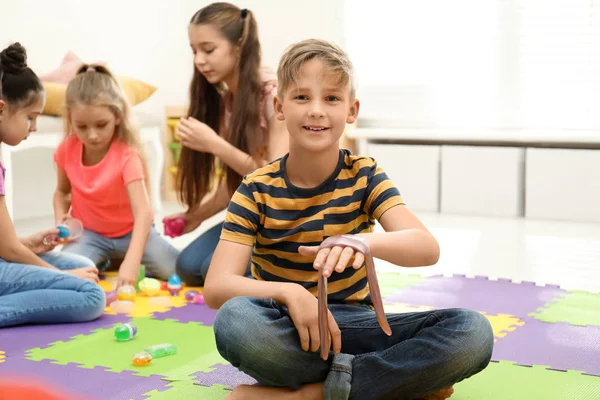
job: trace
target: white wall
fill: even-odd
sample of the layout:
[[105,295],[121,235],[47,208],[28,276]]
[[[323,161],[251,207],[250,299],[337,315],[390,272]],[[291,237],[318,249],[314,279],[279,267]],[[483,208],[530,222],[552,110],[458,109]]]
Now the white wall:
[[[87,62],[102,60],[107,61],[116,74],[136,77],[158,87],[157,92],[137,108],[163,116],[165,104],[175,105],[187,102],[189,83],[192,72],[192,57],[187,38],[187,25],[194,12],[211,2],[186,0],[107,0],[100,2],[72,0],[55,0],[51,1],[25,0],[19,2],[0,0],[0,46],[4,47],[13,41],[19,41],[27,48],[30,66],[40,75],[57,68],[67,50],[72,50]],[[252,10],[257,16],[263,49],[263,63],[275,69],[281,54],[288,45],[296,41],[310,37],[317,37],[343,43],[343,0],[307,0],[302,3],[295,1],[255,0],[251,1],[233,1],[236,5]]]
[[[157,90],[148,100],[135,107],[163,119],[165,106],[187,104],[189,85],[192,73],[192,56],[187,37],[187,26],[191,17],[199,8],[208,5],[210,1],[174,0],[105,0],[101,2],[82,0],[55,0],[51,1],[25,0],[19,2],[0,0],[0,48],[18,40],[27,48],[29,65],[40,75],[57,68],[66,52],[72,50],[86,62],[105,61],[116,74],[134,77],[156,86]],[[302,3],[290,0],[250,0],[232,2],[242,8],[249,8],[257,17],[263,52],[263,64],[276,70],[278,61],[285,48],[294,42],[311,37],[332,40],[343,46],[343,0],[306,0]],[[13,167],[17,173],[14,183],[15,218],[40,217],[50,213],[55,181],[54,169],[48,167],[52,159],[51,151],[36,150],[22,153],[15,157]]]

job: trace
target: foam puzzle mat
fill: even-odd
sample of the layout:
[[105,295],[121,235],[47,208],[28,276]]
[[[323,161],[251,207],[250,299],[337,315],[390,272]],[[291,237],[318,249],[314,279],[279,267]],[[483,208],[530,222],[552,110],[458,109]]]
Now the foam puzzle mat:
[[[216,312],[203,305],[185,302],[184,291],[197,288],[186,288],[176,297],[170,297],[171,306],[155,306],[143,295],[137,296],[132,314],[113,314],[107,309],[102,317],[89,323],[27,326],[0,329],[0,377],[34,378],[37,382],[46,382],[78,398],[111,400],[134,399],[191,399],[216,400],[225,399],[233,388],[241,384],[254,384],[254,380],[227,363],[216,350],[212,326]],[[600,294],[564,290],[556,286],[538,286],[532,283],[516,283],[506,280],[491,280],[484,277],[440,276],[425,277],[386,272],[378,274],[386,312],[411,312],[454,307],[469,308],[480,312],[491,322],[495,339],[492,363],[481,373],[456,385],[452,399],[463,400],[503,399],[586,400],[600,400]],[[131,355],[150,345],[168,342],[177,346],[177,355],[156,359],[146,367],[137,367],[131,364]],[[116,342],[113,334],[114,326],[129,321],[139,329],[135,339],[125,342]],[[110,281],[102,281],[101,286],[106,289],[110,287]]]

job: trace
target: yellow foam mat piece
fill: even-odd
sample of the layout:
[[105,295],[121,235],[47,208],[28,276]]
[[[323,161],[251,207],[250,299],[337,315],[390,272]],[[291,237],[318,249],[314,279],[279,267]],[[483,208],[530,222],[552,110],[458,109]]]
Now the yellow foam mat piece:
[[[203,289],[200,287],[184,287],[181,291],[178,296],[171,296],[168,291],[162,289],[157,296],[148,296],[142,293],[138,293],[135,297],[134,302],[134,312],[126,314],[129,316],[135,318],[152,316],[156,312],[165,312],[173,308],[182,307],[189,303],[185,299],[185,293],[191,290],[195,290],[201,293]],[[110,271],[105,273],[106,279],[100,281],[99,284],[105,292],[114,290],[117,272]],[[160,304],[152,304],[151,299],[158,297],[168,297],[171,304],[167,306]],[[110,306],[107,306],[104,313],[110,315],[115,315],[116,313],[110,310]]]
[[503,338],[509,333],[517,329],[517,327],[525,325],[525,323],[518,318],[512,315],[504,314],[491,315],[481,312],[487,318],[491,325],[495,337],[494,342],[496,342],[498,338]]
[[[502,338],[519,327],[524,325],[525,323],[517,317],[507,314],[501,314],[493,315],[482,312],[480,313],[485,316],[491,324],[494,335],[494,341],[496,342],[498,338]],[[427,306],[415,306],[403,303],[388,303],[383,305],[386,313],[402,313],[421,312],[434,310],[435,308]]]

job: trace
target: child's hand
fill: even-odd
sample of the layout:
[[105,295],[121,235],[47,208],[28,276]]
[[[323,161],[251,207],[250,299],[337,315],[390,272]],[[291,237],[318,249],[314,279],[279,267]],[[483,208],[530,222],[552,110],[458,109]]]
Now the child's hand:
[[[284,303],[287,307],[291,318],[298,332],[302,349],[305,351],[317,352],[320,346],[320,342],[318,318],[318,305],[317,298],[301,286],[297,285],[297,287],[289,291],[286,295]],[[329,333],[330,333],[332,346],[334,353],[339,353],[341,350],[341,332],[331,312],[328,309]]]
[[187,118],[181,118],[180,122],[177,126],[177,133],[180,138],[183,145],[194,150],[202,152],[210,152],[215,147],[215,143],[220,139],[219,135],[211,128],[206,124],[190,116]]
[[315,257],[313,265],[315,269],[322,269],[323,276],[327,278],[329,277],[334,269],[339,273],[344,271],[349,265],[352,258],[354,257],[354,261],[350,265],[355,269],[359,269],[363,264],[365,259],[364,253],[356,252],[353,248],[349,247],[336,246],[332,248],[325,248],[319,251],[319,246],[300,246],[299,251],[302,255]]
[[183,218],[184,222],[184,226],[183,233],[184,234],[191,232],[198,228],[203,221],[194,214],[190,212],[185,213],[181,213],[175,214],[168,216],[163,219],[163,224],[165,220],[171,220],[179,218]]
[[99,279],[98,276],[98,269],[94,266],[85,267],[70,270],[62,271],[64,272],[78,277],[93,283],[98,283]]
[[36,233],[28,237],[22,239],[22,243],[28,248],[35,254],[41,254],[53,250],[56,246],[60,244],[61,242],[58,236],[59,230],[55,228],[45,231]]
[[140,263],[132,264],[125,259],[119,268],[116,289],[120,288],[121,286],[130,285],[135,286],[139,273]]

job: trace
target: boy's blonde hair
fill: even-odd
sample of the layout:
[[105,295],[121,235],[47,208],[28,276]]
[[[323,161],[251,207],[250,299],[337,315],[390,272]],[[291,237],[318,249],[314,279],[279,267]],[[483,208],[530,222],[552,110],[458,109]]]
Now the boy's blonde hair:
[[287,89],[297,80],[298,74],[302,66],[307,62],[313,59],[318,59],[324,62],[326,66],[326,74],[336,77],[340,86],[348,86],[351,98],[354,99],[355,95],[355,89],[353,65],[345,51],[335,44],[324,40],[316,39],[309,39],[296,43],[289,47],[283,55],[280,61],[277,73],[278,79],[278,95],[281,99]]
[[139,128],[135,122],[131,110],[131,106],[123,90],[114,76],[107,67],[99,65],[92,65],[84,64],[78,71],[76,76],[70,81],[66,89],[65,110],[65,118],[66,136],[70,135],[72,129],[70,118],[72,108],[78,105],[95,106],[105,106],[121,121],[116,127],[116,139],[134,148],[138,153],[142,161],[148,193],[150,194],[150,185],[147,162],[139,134]]

